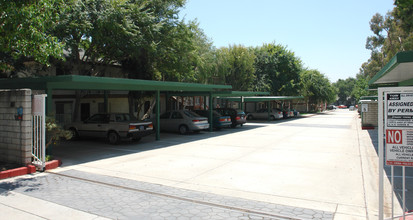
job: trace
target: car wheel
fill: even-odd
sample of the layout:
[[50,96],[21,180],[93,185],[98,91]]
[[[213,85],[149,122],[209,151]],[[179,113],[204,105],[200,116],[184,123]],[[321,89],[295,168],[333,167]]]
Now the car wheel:
[[235,128],[236,126],[236,124],[231,124],[231,128]]
[[272,115],[270,116],[271,120],[275,120],[275,116]]
[[182,134],[186,134],[189,130],[187,126],[185,125],[181,125],[179,128],[179,133]]
[[250,120],[254,119],[253,118],[253,116],[252,115],[248,115],[247,119]]
[[71,132],[72,138],[71,136],[70,140],[78,140],[79,139],[79,135],[75,128],[70,128],[69,131]]
[[113,132],[109,132],[108,137],[109,143],[112,144],[118,144],[120,140],[120,139],[119,135],[115,132],[111,131]]

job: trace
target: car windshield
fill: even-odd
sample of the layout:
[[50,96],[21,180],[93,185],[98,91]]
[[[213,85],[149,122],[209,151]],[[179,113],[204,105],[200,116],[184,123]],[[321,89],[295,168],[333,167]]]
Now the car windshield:
[[90,118],[86,120],[87,122],[100,123],[104,123],[109,122],[109,115],[107,114],[97,114],[90,117]]
[[183,111],[183,113],[187,116],[192,118],[195,117],[202,117],[197,114],[193,112],[189,111]]

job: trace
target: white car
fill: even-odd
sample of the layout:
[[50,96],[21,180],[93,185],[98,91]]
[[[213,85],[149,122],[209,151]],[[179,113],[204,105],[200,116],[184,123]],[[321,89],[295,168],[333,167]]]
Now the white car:
[[92,116],[84,121],[80,122],[74,122],[70,124],[65,125],[64,128],[71,131],[74,139],[81,137],[96,137],[107,138],[111,144],[117,144],[122,139],[131,139],[137,141],[143,137],[151,134],[155,132],[152,122],[144,121],[139,121],[133,118],[131,118],[129,114],[125,113],[100,113]]

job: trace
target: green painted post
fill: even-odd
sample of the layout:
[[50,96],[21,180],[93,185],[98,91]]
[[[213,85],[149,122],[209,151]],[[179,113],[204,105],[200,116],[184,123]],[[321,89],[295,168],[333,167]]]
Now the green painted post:
[[50,115],[49,116],[53,114],[53,97],[52,99],[53,91],[51,87],[50,89],[47,85],[46,94],[47,92],[46,103],[46,115]]
[[165,94],[165,101],[166,111],[172,110],[169,104],[169,97],[170,99],[169,94],[167,91]]
[[209,114],[209,125],[210,123],[209,131],[212,132],[213,130],[213,108],[212,104],[213,106],[212,98],[212,94],[210,91],[209,96],[209,111],[210,109]]
[[156,107],[155,105],[156,111],[156,127],[155,125],[156,133],[156,140],[160,140],[160,92],[158,89],[156,92]]
[[104,112],[107,113],[108,113],[108,92],[106,89],[104,92]]

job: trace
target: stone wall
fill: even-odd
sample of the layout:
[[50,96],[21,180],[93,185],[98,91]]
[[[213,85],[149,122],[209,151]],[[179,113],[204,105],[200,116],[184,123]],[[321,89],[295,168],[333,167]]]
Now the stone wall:
[[[359,105],[360,110],[362,119],[362,126],[372,126],[377,127],[378,125],[378,102],[376,101],[361,101]],[[368,110],[367,112],[362,112],[362,108],[363,104],[367,104]]]
[[[25,165],[31,163],[31,145],[32,139],[31,134],[32,130],[32,93],[30,89],[20,89],[18,90],[0,90],[0,161]],[[23,108],[23,115],[22,120],[16,120],[17,110],[20,106]]]

